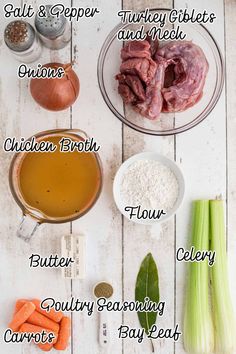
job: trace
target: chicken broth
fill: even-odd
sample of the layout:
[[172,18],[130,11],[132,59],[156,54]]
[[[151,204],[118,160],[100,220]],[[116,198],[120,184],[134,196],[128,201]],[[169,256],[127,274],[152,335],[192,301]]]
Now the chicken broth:
[[[18,181],[21,195],[26,203],[32,208],[36,209],[49,217],[55,218],[72,217],[82,213],[88,209],[95,200],[100,188],[101,182],[101,177],[99,164],[94,153],[73,151],[74,152],[60,152],[59,142],[65,135],[50,136],[42,137],[39,140],[49,141],[56,145],[57,149],[53,152],[43,152],[39,153],[35,152],[25,153],[19,168]],[[73,135],[66,135],[74,141],[81,141],[82,139]]]

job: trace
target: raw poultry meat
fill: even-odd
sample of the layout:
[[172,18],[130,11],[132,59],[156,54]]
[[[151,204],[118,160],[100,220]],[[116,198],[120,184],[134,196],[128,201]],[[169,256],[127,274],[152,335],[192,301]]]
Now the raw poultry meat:
[[192,106],[198,102],[202,96],[206,77],[208,70],[208,63],[204,54],[200,47],[189,41],[170,42],[160,48],[158,42],[152,42],[149,37],[145,41],[132,41],[127,43],[121,51],[121,55],[122,63],[120,67],[120,73],[116,77],[119,83],[118,87],[118,91],[126,104],[131,104],[134,109],[142,115],[152,120],[159,118],[161,111],[166,112],[180,112]]
[[132,75],[137,76],[146,84],[148,85],[152,80],[156,72],[157,68],[157,64],[150,58],[151,59],[143,58],[132,58],[126,60],[121,64],[120,68],[120,72],[123,74],[128,74]]
[[157,61],[158,67],[156,71],[155,75],[149,85],[147,85],[146,90],[146,99],[142,103],[138,103],[134,105],[134,109],[142,115],[152,120],[158,118],[162,110],[163,102],[163,100],[161,92],[162,87],[163,87],[165,71],[163,60],[161,58]]
[[[172,80],[167,84],[165,83],[162,89],[163,103],[162,112],[178,112],[183,111],[197,103],[202,96],[206,77],[208,70],[208,63],[204,54],[201,48],[193,43],[188,41],[179,41],[175,42],[171,42],[165,45],[156,52],[155,58],[157,61],[160,56],[166,60],[165,65],[168,75],[172,74]],[[168,74],[168,69],[171,65],[171,69]]]
[[138,76],[130,75],[119,74],[118,73],[117,78],[119,81],[119,85],[118,90],[121,95],[126,103],[131,103],[144,102],[146,98],[145,92],[141,81]]
[[121,73],[116,76],[116,78],[119,82],[118,91],[125,103],[132,104],[133,108],[142,115],[151,119],[155,119],[159,117],[162,107],[162,98],[160,90],[163,85],[163,78],[162,71],[158,70],[158,65],[151,57],[151,47],[149,42],[145,40],[141,42],[137,41],[130,42],[121,50],[121,57],[123,61],[120,68]]
[[144,40],[146,41],[131,41],[127,43],[121,51],[121,59],[124,61],[131,58],[146,58],[150,59],[151,57],[150,49],[150,45],[148,41]]

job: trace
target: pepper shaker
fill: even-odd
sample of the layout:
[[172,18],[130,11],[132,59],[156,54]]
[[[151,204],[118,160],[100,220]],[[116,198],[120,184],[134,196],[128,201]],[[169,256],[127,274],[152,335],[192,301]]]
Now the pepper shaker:
[[34,29],[30,24],[26,22],[21,20],[16,20],[18,21],[13,21],[9,23],[5,29],[4,34],[4,39],[7,46],[9,48],[13,55],[18,61],[26,63],[30,63],[36,60],[40,57],[42,51],[42,47],[39,39]]
[[45,10],[46,8],[46,17],[40,18],[37,13],[35,20],[35,26],[41,39],[43,43],[47,48],[54,49],[58,50],[63,48],[70,42],[71,36],[71,29],[69,23],[66,18],[62,14],[58,17],[51,15],[50,11],[51,5],[46,5]]

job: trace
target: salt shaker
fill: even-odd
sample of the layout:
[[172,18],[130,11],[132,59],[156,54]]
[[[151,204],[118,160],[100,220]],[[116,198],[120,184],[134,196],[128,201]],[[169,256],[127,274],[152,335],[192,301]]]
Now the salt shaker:
[[36,60],[40,57],[42,50],[42,46],[40,41],[34,29],[30,24],[26,22],[21,20],[16,20],[18,21],[13,21],[9,23],[5,29],[4,34],[4,39],[7,46],[9,48],[13,55],[18,61],[26,63],[30,63]]
[[51,15],[50,11],[51,5],[46,5],[45,10],[46,8],[46,17],[40,18],[37,13],[35,20],[35,26],[41,39],[43,43],[47,48],[54,49],[58,50],[63,48],[70,42],[71,36],[71,29],[69,23],[66,18],[62,14],[58,17]]

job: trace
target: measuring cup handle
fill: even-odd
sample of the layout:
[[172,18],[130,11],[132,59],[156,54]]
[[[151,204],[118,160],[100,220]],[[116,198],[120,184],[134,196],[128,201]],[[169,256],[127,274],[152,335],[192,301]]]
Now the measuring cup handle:
[[40,223],[28,215],[23,215],[22,221],[21,222],[17,231],[17,236],[22,239],[26,242],[29,242],[31,238],[34,234],[40,224]]

